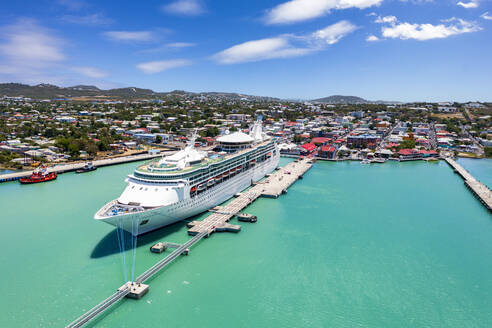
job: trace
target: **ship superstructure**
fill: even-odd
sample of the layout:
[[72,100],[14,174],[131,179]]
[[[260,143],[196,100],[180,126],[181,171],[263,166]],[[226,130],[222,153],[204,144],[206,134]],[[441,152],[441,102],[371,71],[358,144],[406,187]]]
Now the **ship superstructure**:
[[185,148],[172,155],[139,166],[126,180],[128,184],[119,198],[108,203],[95,214],[95,219],[120,227],[136,235],[141,234],[198,214],[225,201],[271,172],[277,167],[280,156],[276,141],[263,133],[261,122],[256,122],[248,134],[241,132],[230,133],[217,138],[219,152],[202,152],[194,147],[195,137],[192,138]]

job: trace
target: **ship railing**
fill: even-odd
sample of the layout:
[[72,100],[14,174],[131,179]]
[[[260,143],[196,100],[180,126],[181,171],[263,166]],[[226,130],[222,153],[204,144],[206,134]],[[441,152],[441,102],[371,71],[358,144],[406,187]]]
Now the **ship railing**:
[[117,202],[116,202],[105,212],[106,216],[109,216],[123,214],[129,213],[140,212],[144,211],[145,209],[144,207],[137,205],[131,205],[121,204]]
[[105,214],[113,205],[117,203],[117,201],[116,199],[109,202],[104,206],[97,212],[97,215],[101,215],[101,216],[105,215]]

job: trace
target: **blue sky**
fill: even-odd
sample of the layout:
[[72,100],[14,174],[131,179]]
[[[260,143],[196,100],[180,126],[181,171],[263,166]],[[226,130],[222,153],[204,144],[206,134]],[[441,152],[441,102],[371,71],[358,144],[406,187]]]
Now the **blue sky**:
[[335,94],[356,95],[372,100],[429,101],[453,100],[460,101],[492,101],[492,0],[484,0],[256,0],[242,1],[205,0],[119,1],[55,0],[20,1],[4,3],[0,12],[0,82],[49,83],[63,86],[90,84],[105,88],[134,86],[161,91],[179,89],[191,91],[223,91],[291,98],[311,99]]

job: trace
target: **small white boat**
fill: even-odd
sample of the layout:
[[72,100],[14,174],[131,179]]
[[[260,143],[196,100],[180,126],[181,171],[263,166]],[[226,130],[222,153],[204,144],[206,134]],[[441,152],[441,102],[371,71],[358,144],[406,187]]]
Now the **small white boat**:
[[367,159],[363,159],[361,162],[361,164],[370,164],[371,162],[371,161]]

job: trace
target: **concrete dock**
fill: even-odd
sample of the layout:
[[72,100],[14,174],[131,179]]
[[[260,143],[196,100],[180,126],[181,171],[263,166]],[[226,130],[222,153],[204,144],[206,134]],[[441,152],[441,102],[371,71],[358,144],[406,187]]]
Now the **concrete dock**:
[[460,165],[454,160],[450,158],[445,158],[445,160],[454,170],[458,174],[464,179],[464,183],[466,187],[472,191],[472,192],[488,210],[492,211],[492,192],[487,186],[476,179],[467,171]]
[[233,232],[239,232],[242,226],[229,224],[228,221],[260,196],[271,197],[276,198],[312,167],[312,159],[306,158],[298,161],[289,163],[284,167],[271,174],[263,181],[257,184],[248,190],[239,194],[231,202],[224,206],[216,208],[209,216],[202,221],[193,221],[187,224],[191,227],[187,233],[194,236],[183,245],[169,243],[165,246],[172,248],[176,246],[175,250],[136,278],[135,283],[139,287],[134,287],[130,282],[126,283],[113,294],[65,327],[71,328],[82,327],[93,320],[108,309],[121,300],[126,297],[138,299],[148,292],[150,286],[143,284],[181,255],[189,252],[190,248],[204,238],[209,236],[214,232],[226,231]]
[[[168,152],[162,153],[157,154],[143,154],[127,156],[104,159],[91,161],[95,167],[100,167],[119,164],[152,159],[158,157],[160,157],[164,154],[168,155],[174,152]],[[88,161],[84,162],[69,164],[62,164],[47,168],[48,173],[52,172],[61,173],[75,171],[84,167]],[[29,177],[33,172],[31,169],[30,171],[26,171],[10,173],[0,175],[0,182],[6,182],[10,181],[17,180],[24,177]]]
[[204,233],[208,236],[214,232],[228,231],[237,232],[240,230],[240,226],[232,225],[228,223],[231,218],[254,201],[260,196],[272,198],[277,198],[283,193],[297,180],[312,167],[312,160],[309,158],[305,158],[298,161],[290,163],[271,174],[263,181],[258,183],[247,191],[243,192],[226,205],[216,210],[202,221],[193,221],[187,224],[189,228],[188,235],[196,235],[200,233]]

